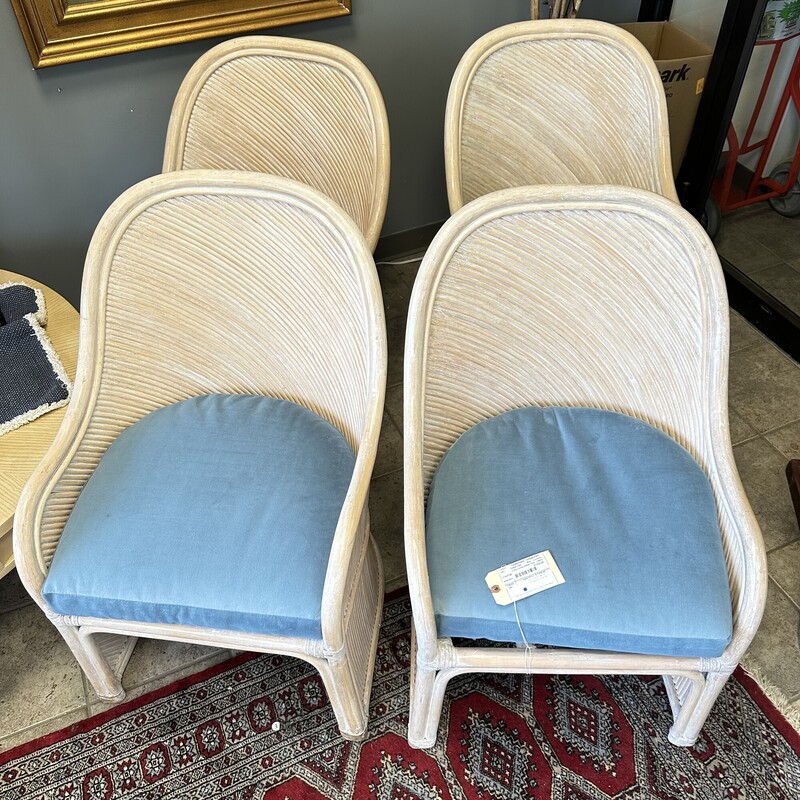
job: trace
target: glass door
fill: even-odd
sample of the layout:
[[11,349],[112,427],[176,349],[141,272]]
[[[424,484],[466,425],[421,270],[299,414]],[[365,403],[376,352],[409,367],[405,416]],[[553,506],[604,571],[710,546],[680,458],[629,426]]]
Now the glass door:
[[731,305],[794,357],[800,359],[800,0],[694,0],[691,4],[675,2],[671,17],[680,24],[706,25],[705,36],[713,35],[713,18],[716,11],[720,20],[712,62],[685,158],[675,181],[682,204],[705,224],[722,259]]

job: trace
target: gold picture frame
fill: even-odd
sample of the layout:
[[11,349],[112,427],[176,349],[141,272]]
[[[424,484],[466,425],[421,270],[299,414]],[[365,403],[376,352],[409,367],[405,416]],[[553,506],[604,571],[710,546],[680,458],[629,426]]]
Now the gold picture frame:
[[188,41],[350,14],[352,0],[189,0],[11,0],[25,42],[34,67],[39,68]]

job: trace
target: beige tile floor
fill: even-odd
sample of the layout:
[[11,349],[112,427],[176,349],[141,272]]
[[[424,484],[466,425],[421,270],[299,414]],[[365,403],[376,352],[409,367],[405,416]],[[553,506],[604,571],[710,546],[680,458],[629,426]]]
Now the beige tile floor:
[[[731,392],[731,421],[737,461],[746,488],[763,529],[769,551],[770,589],[766,618],[749,654],[769,679],[800,709],[800,649],[797,642],[800,619],[800,532],[794,517],[783,472],[788,457],[800,457],[800,368],[735,314],[732,321]],[[59,635],[29,599],[13,573],[0,583],[0,751],[71,723],[104,708],[95,698]],[[370,500],[373,528],[382,551],[388,586],[393,587],[404,584],[402,541],[402,352],[407,304],[417,265],[380,266],[389,333],[389,384],[384,423]],[[230,653],[196,646],[140,640],[123,680],[131,698],[227,658]]]

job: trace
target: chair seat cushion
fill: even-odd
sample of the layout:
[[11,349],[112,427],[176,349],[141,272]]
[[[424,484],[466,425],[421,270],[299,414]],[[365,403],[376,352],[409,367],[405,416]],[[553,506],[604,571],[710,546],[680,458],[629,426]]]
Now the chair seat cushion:
[[588,408],[530,407],[507,412],[477,424],[458,439],[439,463],[429,492],[426,529],[427,559],[438,635],[520,643],[522,639],[513,606],[496,605],[484,580],[492,569],[549,549],[566,582],[516,602],[516,608],[528,643],[660,655],[719,656],[730,641],[732,630],[731,602],[714,498],[706,475],[685,449],[656,428],[623,414]]
[[209,395],[186,400],[154,411],[121,433],[108,449],[81,492],[64,529],[42,591],[53,609],[61,614],[187,625],[307,638],[320,638],[322,592],[332,540],[354,467],[354,453],[339,430],[309,410],[286,400],[246,395]]

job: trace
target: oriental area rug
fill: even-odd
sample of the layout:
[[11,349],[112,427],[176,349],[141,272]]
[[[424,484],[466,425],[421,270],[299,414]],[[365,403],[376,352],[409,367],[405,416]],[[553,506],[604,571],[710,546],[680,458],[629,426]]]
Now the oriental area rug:
[[514,800],[521,798],[572,800],[797,800],[800,796],[800,738],[751,679],[739,670],[726,686],[695,748],[677,748],[666,740],[671,717],[661,678],[562,676],[470,675],[451,680],[435,750],[415,751],[406,744],[410,642],[410,608],[407,594],[387,598],[375,674],[369,732],[365,741],[353,744],[340,738],[318,674],[303,662],[283,657],[246,654],[58,732],[0,754],[0,796],[5,800],[49,798],[56,800],[166,799],[223,798],[227,800],[424,800]]

